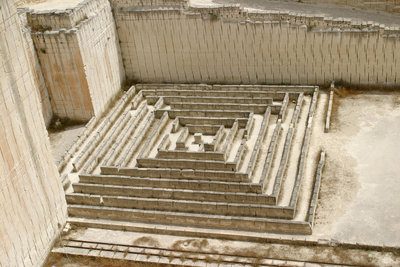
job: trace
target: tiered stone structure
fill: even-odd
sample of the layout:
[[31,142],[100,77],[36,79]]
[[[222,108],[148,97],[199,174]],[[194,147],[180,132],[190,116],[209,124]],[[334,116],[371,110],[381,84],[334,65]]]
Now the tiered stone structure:
[[[107,118],[97,129],[97,134],[92,137],[73,163],[75,171],[81,171],[79,183],[73,183],[74,193],[67,194],[68,209],[71,223],[81,226],[120,229],[122,222],[179,225],[294,234],[311,234],[316,200],[310,201],[306,213],[295,219],[297,202],[305,164],[312,127],[312,120],[319,90],[310,86],[294,86],[166,85],[137,85],[129,91],[128,96],[134,90],[141,90],[132,101],[134,108],[130,111],[120,105],[109,115],[114,119]],[[299,151],[291,152],[295,136],[302,144]],[[288,178],[289,157],[296,166],[289,167],[296,169],[293,177]],[[314,192],[308,192],[309,196],[318,196],[317,186]],[[114,114],[121,114],[116,119]]]
[[44,122],[40,94],[40,83],[33,68],[35,67],[35,59],[25,35],[21,32],[19,16],[13,1],[1,1],[0,10],[0,82],[0,212],[0,266],[36,266],[44,262],[56,236],[63,228],[66,218],[66,203],[58,172],[51,153],[49,140]]
[[[209,8],[192,6],[185,0],[151,1],[107,0],[87,0],[66,10],[42,10],[20,9],[18,15],[14,1],[4,0],[0,6],[1,97],[0,102],[0,171],[1,240],[0,266],[40,265],[44,260],[54,240],[66,221],[67,209],[59,173],[71,159],[74,170],[80,173],[80,182],[73,185],[74,193],[67,194],[71,223],[92,227],[167,232],[163,227],[152,227],[156,222],[162,225],[197,226],[196,230],[186,234],[207,236],[207,232],[198,230],[204,227],[236,229],[293,234],[311,234],[324,157],[322,152],[312,188],[306,195],[307,208],[300,211],[297,207],[312,127],[313,115],[318,93],[315,87],[288,86],[164,85],[143,85],[131,89],[105,120],[99,118],[126,77],[146,82],[221,83],[261,84],[266,83],[319,84],[339,78],[352,83],[400,85],[400,59],[399,30],[371,22],[356,24],[349,20],[279,12],[249,12],[237,5]],[[85,130],[56,165],[51,155],[45,126],[54,115],[80,120],[90,120]],[[142,90],[132,100],[136,88]],[[301,143],[292,142],[300,137]]]

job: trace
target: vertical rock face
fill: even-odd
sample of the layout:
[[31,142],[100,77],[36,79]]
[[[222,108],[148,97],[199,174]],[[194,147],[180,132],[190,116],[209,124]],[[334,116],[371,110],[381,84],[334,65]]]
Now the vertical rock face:
[[27,23],[26,12],[18,12],[20,17],[22,34],[26,49],[28,57],[29,67],[32,69],[34,77],[35,85],[39,90],[40,99],[43,117],[45,122],[46,126],[50,125],[53,115],[53,110],[51,105],[50,98],[47,86],[45,82],[43,74],[41,69],[40,62],[38,59],[33,42],[30,29],[26,27]]
[[72,8],[59,10],[30,10],[27,14],[27,25],[32,28],[32,37],[51,98],[54,114],[60,117],[67,117],[73,119],[86,121],[95,116],[99,117],[106,108],[108,103],[121,88],[121,82],[125,77],[115,24],[112,14],[110,3],[106,0],[92,0],[83,2]]
[[127,77],[147,82],[170,83],[190,83],[297,84],[323,84],[335,80],[342,80],[355,84],[373,84],[398,85],[400,80],[400,29],[373,23],[358,23],[342,18],[335,19],[318,15],[306,15],[271,11],[255,12],[244,9],[237,5],[216,7],[190,6],[183,8],[177,4],[169,6],[159,6],[157,1],[141,1],[142,6],[138,6],[139,2],[114,0],[113,4],[123,60]]
[[0,266],[25,266],[39,265],[43,262],[55,238],[66,219],[66,204],[60,179],[50,151],[50,146],[42,114],[39,95],[34,75],[29,63],[29,54],[24,43],[16,8],[12,0],[1,1],[0,10],[1,14],[0,25],[0,166]]

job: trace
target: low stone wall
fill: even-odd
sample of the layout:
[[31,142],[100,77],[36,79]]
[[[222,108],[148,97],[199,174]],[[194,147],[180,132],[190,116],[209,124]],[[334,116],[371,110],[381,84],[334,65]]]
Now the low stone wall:
[[212,142],[210,143],[204,143],[204,147],[205,151],[211,151],[215,152],[219,143],[220,143],[223,136],[224,126],[220,126],[217,132],[213,138]]
[[[160,189],[158,190],[154,189],[150,191],[143,188],[135,188],[112,186],[103,186],[89,185],[84,189],[85,194],[76,193],[65,195],[69,204],[82,205],[87,205],[134,209],[153,210],[157,210],[162,206],[163,211],[170,212],[182,212],[202,214],[209,214],[231,216],[252,216],[256,218],[292,219],[294,215],[293,209],[286,207],[280,207],[272,205],[267,205],[259,203],[254,204],[250,203],[240,203],[230,202],[222,198],[217,203],[215,199],[205,199],[205,195],[196,194],[198,198],[195,198],[196,192],[188,190],[183,191],[177,190]],[[86,185],[80,184],[81,187]]]
[[186,126],[191,134],[197,133],[201,133],[207,135],[216,135],[219,130],[221,126],[219,125],[210,125],[204,124],[198,125],[190,124],[186,124]]
[[302,144],[300,157],[298,165],[296,177],[289,206],[295,209],[296,207],[299,193],[304,170],[306,162],[306,158],[308,154],[309,144],[311,139],[312,121],[313,123],[314,112],[317,103],[319,91],[318,89],[315,89],[312,100],[307,120],[307,123],[303,139],[303,144]]
[[[144,134],[143,134],[139,136],[135,136],[134,138],[129,145],[127,150],[116,164],[116,166],[120,166],[122,167],[126,165],[130,160],[133,154],[143,140],[145,136]],[[140,129],[141,132],[146,133],[149,129],[154,120],[154,113],[150,113],[143,119],[145,122],[144,124]]]
[[167,168],[128,168],[124,167],[116,168],[102,168],[102,174],[120,175],[124,175],[136,177],[162,178],[181,179],[221,181],[230,182],[244,182],[248,183],[249,179],[248,175],[245,173],[241,173],[232,171],[214,170],[208,170],[200,169],[196,170],[190,169],[180,169],[171,167]]
[[240,202],[243,201],[257,203],[261,198],[263,203],[269,204],[274,203],[269,201],[269,197],[265,195],[260,194],[260,188],[257,184],[242,182],[221,181],[184,179],[184,177],[176,178],[144,177],[134,177],[135,169],[130,174],[133,176],[114,175],[81,174],[79,177],[80,183],[91,184],[126,186],[132,186],[153,188],[163,188],[189,190],[196,190],[202,193],[206,193],[222,195],[230,199],[235,199]]
[[271,141],[268,150],[266,159],[264,165],[260,180],[260,184],[264,192],[266,190],[267,186],[266,184],[268,176],[272,167],[272,161],[274,157],[276,148],[277,147],[279,135],[282,128],[282,121],[278,119],[275,129],[271,138]]
[[250,160],[246,171],[247,172],[250,178],[253,172],[257,159],[257,158],[263,142],[268,126],[271,113],[271,109],[267,108],[266,112],[265,112],[257,138],[252,152],[251,153],[251,154]]
[[309,222],[311,227],[313,227],[314,223],[315,213],[317,205],[318,198],[322,174],[325,163],[325,151],[323,148],[320,155],[320,159],[317,168],[315,181],[313,190],[313,194],[311,200],[309,208],[308,218],[308,222]]
[[103,207],[76,205],[70,205],[69,212],[71,216],[75,216],[91,218],[101,218],[114,220],[137,221],[156,223],[161,223],[179,225],[186,225],[206,227],[219,228],[225,229],[228,228],[240,230],[265,231],[277,233],[294,234],[311,234],[311,229],[308,222],[302,222],[285,220],[257,218],[229,216],[198,214],[158,211],[149,211],[129,209],[109,207]]
[[331,87],[329,93],[329,97],[328,108],[326,118],[325,127],[324,132],[327,133],[329,132],[331,120],[332,109],[334,94],[334,82],[332,82]]
[[[72,164],[77,172],[84,165],[86,161],[101,142],[112,126],[115,122],[116,119],[122,111],[124,107],[128,102],[135,92],[135,88],[131,86],[131,89],[126,93],[112,110],[108,116],[103,120],[96,130],[97,131],[95,137],[90,140],[88,144],[86,144],[85,148],[77,157]],[[93,119],[85,130],[82,135],[78,137],[78,140],[84,141],[93,128],[95,119]],[[70,149],[66,153],[72,157],[75,151],[74,150],[78,148],[79,143],[73,143]]]
[[118,138],[111,148],[111,153],[107,156],[103,162],[103,165],[112,165],[117,157],[119,152],[122,150],[125,145],[127,145],[127,142],[134,130],[138,125],[140,121],[146,113],[147,112],[147,108],[145,103],[144,103],[137,109],[138,113],[134,115],[130,122],[128,124],[129,126],[125,128],[125,129],[118,137]]

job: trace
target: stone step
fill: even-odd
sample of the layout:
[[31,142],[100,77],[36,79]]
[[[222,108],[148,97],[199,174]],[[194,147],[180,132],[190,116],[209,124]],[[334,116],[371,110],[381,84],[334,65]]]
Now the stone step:
[[227,192],[206,191],[170,188],[156,188],[145,186],[128,186],[106,185],[75,183],[73,183],[74,193],[79,193],[116,196],[123,196],[164,199],[187,200],[219,202],[243,203],[262,204],[268,204],[272,205],[275,204],[275,198],[261,194],[249,193]]
[[226,153],[210,151],[203,151],[205,152],[197,151],[190,151],[170,150],[166,150],[160,149],[157,154],[155,158],[166,159],[183,159],[202,160],[223,161],[227,160],[226,159]]
[[227,128],[231,128],[235,122],[236,121],[238,122],[239,126],[239,128],[245,128],[248,122],[248,118],[228,118],[230,117],[224,118],[220,117],[220,118],[211,117],[205,118],[207,117],[194,117],[182,116],[178,116],[179,123],[184,126],[188,124],[194,124],[213,125],[224,126]]
[[[273,94],[274,97],[278,95],[278,98],[267,97],[263,98],[250,98],[242,97],[244,98],[230,97],[206,97],[208,96],[200,97],[191,97],[185,96],[187,97],[173,96],[163,96],[164,102],[167,105],[174,103],[217,103],[215,104],[221,103],[225,103],[248,104],[272,104],[274,99],[276,101],[283,100],[284,94]],[[146,99],[149,104],[158,102],[158,96],[147,96]]]
[[104,166],[101,168],[102,174],[132,176],[132,177],[155,178],[179,179],[202,180],[214,181],[229,182],[248,182],[249,179],[248,174],[239,172],[232,171],[212,170],[204,170],[184,169],[172,168],[170,165],[169,168],[139,168],[135,167],[129,168],[121,168],[109,166]]
[[222,85],[214,84],[216,85],[196,84],[139,84],[135,85],[136,89],[144,91],[145,90],[181,90],[204,91],[215,91],[222,90],[227,91],[231,90],[236,91],[240,90],[243,91],[260,91],[272,93],[279,93],[283,91],[289,92],[295,94],[299,92],[310,93],[314,91],[315,86],[287,85]]
[[230,216],[175,212],[144,210],[122,208],[76,205],[69,205],[68,210],[69,216],[75,217],[96,218],[104,219],[152,223],[159,223],[171,225],[180,225],[206,227],[222,229],[229,229],[277,233],[294,234],[299,234],[308,235],[312,233],[312,228],[308,222],[297,221],[278,219],[259,218],[239,216]]
[[[177,117],[189,117],[220,118],[242,118],[248,119],[250,112],[254,110],[250,108],[247,110],[234,110],[236,109],[228,110],[221,110],[216,106],[214,110],[208,109],[204,109],[193,107],[193,109],[174,109],[171,105],[171,109],[158,109],[154,111],[155,117],[159,118],[167,111],[169,118],[174,119]],[[266,105],[256,110],[262,113],[266,111],[267,105]]]
[[213,90],[222,90],[226,91],[231,90],[236,91],[240,90],[241,91],[259,91],[273,93],[277,94],[281,94],[282,92],[286,93],[290,93],[292,95],[299,94],[297,93],[303,92],[309,94],[311,94],[314,90],[315,86],[309,86],[289,85],[213,85]]
[[210,170],[231,171],[237,171],[237,162],[214,161],[210,160],[175,159],[146,158],[136,158],[137,166],[143,168],[169,168],[167,167],[174,168],[184,169],[203,170]]
[[284,98],[284,93],[280,92],[255,91],[237,90],[215,90],[211,91],[207,90],[179,90],[165,89],[167,90],[160,89],[155,90],[142,90],[143,96],[147,98],[148,96],[159,97],[167,96],[194,97],[218,97],[241,98],[272,98],[278,100]]
[[294,215],[294,209],[292,208],[261,204],[242,203],[222,202],[210,202],[210,200],[206,198],[202,200],[183,200],[174,198],[175,191],[172,199],[160,198],[156,196],[150,196],[150,198],[142,197],[125,197],[122,195],[110,196],[106,193],[101,195],[72,193],[66,195],[67,203],[77,205],[103,206],[108,207],[135,209],[161,211],[178,212],[219,215],[230,216],[245,216],[259,218],[293,219]]
[[192,109],[197,110],[208,110],[235,111],[252,111],[257,114],[261,114],[265,112],[266,108],[269,106],[282,106],[275,104],[244,104],[228,103],[224,103],[222,100],[218,103],[198,103],[190,102],[186,103],[170,102],[171,109],[182,110]]
[[224,126],[216,125],[198,124],[186,124],[186,128],[187,127],[190,134],[199,133],[201,133],[205,135],[216,135],[220,128]]
[[148,187],[174,189],[183,189],[203,191],[228,192],[241,194],[245,193],[249,195],[254,195],[254,197],[258,197],[257,193],[261,193],[260,186],[257,184],[252,183],[234,182],[205,181],[203,180],[176,179],[154,178],[133,177],[113,175],[80,174],[80,183],[89,184],[97,184],[110,185],[125,186]]

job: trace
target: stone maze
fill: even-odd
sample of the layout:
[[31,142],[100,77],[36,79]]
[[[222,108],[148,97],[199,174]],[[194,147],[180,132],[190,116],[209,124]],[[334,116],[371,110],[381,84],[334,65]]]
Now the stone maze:
[[[98,220],[109,220],[103,227],[119,229],[117,221],[125,221],[252,231],[292,234],[311,234],[319,187],[320,174],[313,178],[315,185],[310,192],[300,192],[313,122],[313,116],[318,97],[318,87],[309,86],[183,85],[146,84],[133,87],[99,125],[73,161],[73,172],[79,172],[79,182],[72,183],[73,191],[66,195],[70,223],[88,227],[102,227]],[[300,193],[308,200],[306,212],[297,213],[297,207]],[[325,152],[321,152],[321,168]],[[140,92],[133,96],[135,90]]]

